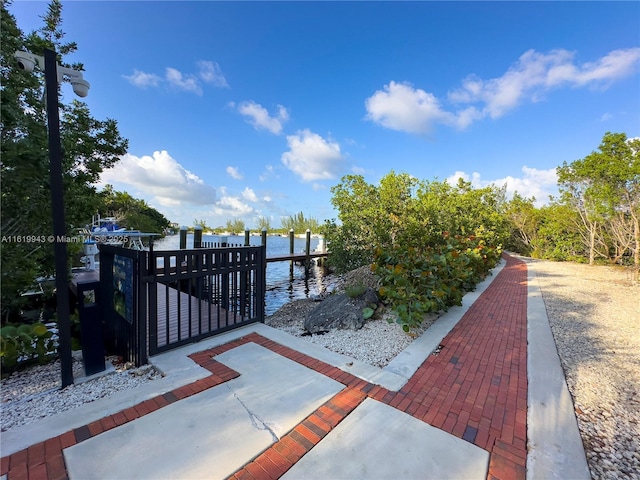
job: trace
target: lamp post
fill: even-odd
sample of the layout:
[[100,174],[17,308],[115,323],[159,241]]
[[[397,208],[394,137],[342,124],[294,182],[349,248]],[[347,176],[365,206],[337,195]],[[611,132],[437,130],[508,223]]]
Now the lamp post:
[[33,71],[35,66],[44,69],[48,131],[48,138],[50,169],[50,186],[52,211],[55,263],[55,278],[57,306],[58,327],[62,388],[73,384],[71,334],[67,261],[66,230],[64,211],[64,200],[62,158],[62,151],[60,137],[59,109],[58,100],[58,84],[69,79],[76,94],[81,97],[85,97],[88,93],[89,83],[83,79],[81,72],[57,65],[56,51],[45,48],[43,57],[20,51],[15,54],[19,68],[28,72]]

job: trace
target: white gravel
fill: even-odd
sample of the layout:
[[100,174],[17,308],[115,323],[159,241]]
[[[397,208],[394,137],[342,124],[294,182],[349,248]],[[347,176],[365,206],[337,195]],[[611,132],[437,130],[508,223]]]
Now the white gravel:
[[[82,383],[81,377],[78,382],[61,390],[61,370],[59,361],[17,372],[1,382],[0,395],[0,430],[4,432],[54,414],[69,410],[86,403],[110,396],[117,392],[133,388],[160,377],[156,369],[149,364],[135,369],[129,364],[118,364],[113,357],[108,361],[115,361],[115,371],[98,378]],[[82,375],[83,365],[81,360],[74,358],[73,365],[74,377]]]
[[541,261],[530,261],[528,266],[536,271],[569,390],[572,396],[589,467],[594,479],[625,479],[640,480],[640,284],[633,283],[630,269]]
[[300,300],[286,305],[265,321],[267,325],[326,348],[335,352],[347,355],[368,364],[379,367],[384,367],[413,341],[418,336],[424,332],[439,316],[435,314],[428,316],[419,329],[414,329],[409,333],[405,333],[400,326],[394,323],[389,323],[388,319],[393,320],[393,316],[387,312],[378,319],[371,319],[366,321],[360,330],[334,330],[326,333],[310,335],[305,331],[303,325],[305,316],[319,304],[309,300]]

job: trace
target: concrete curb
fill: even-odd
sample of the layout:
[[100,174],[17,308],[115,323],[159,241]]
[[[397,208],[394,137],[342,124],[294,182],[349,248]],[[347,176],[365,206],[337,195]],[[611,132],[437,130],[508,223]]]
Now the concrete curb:
[[528,402],[527,417],[528,435],[527,480],[542,479],[587,479],[591,478],[575,414],[573,402],[567,386],[548,318],[542,294],[538,283],[534,264],[525,258],[520,258],[527,263],[528,277],[528,298],[527,307],[528,329],[528,353],[527,357],[528,385]]

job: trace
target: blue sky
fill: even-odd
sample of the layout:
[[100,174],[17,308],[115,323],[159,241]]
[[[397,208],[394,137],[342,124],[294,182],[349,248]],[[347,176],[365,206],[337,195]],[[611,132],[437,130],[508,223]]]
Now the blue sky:
[[[556,192],[555,167],[582,158],[597,148],[605,132],[624,132],[630,137],[640,136],[640,2],[159,2],[101,2],[63,1],[63,30],[79,49],[67,61],[83,62],[91,89],[85,100],[95,117],[117,119],[122,136],[129,139],[129,152],[115,168],[104,173],[101,181],[145,200],[171,220],[187,226],[202,218],[213,228],[236,218],[253,228],[258,217],[269,217],[272,227],[280,227],[281,218],[301,212],[320,221],[337,216],[330,203],[332,187],[346,174],[360,174],[374,185],[389,171],[405,172],[424,180],[452,180],[462,176],[479,188],[492,182],[542,202]],[[19,0],[9,7],[24,32],[38,28],[47,3]],[[73,97],[70,86],[63,89],[66,101]]]

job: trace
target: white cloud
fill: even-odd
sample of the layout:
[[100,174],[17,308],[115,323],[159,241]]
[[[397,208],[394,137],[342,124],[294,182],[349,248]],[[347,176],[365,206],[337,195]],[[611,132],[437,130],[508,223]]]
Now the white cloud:
[[276,135],[280,134],[282,132],[283,124],[290,118],[287,110],[283,105],[278,105],[278,113],[274,116],[270,116],[267,110],[259,104],[252,101],[244,101],[238,105],[238,112],[249,119],[247,120],[257,129],[264,129]]
[[163,85],[179,90],[190,92],[199,95],[203,93],[202,83],[210,84],[216,87],[229,87],[228,83],[223,75],[219,66],[216,62],[202,60],[197,63],[199,70],[197,74],[191,73],[185,73],[175,68],[170,67],[166,67],[164,77],[160,76],[156,74],[143,72],[135,69],[132,75],[123,75],[131,84],[139,88],[156,87]]
[[544,170],[522,166],[523,177],[517,177],[508,176],[500,179],[486,181],[481,179],[481,175],[477,172],[474,172],[470,175],[462,171],[457,171],[446,179],[449,184],[456,185],[459,178],[471,183],[474,188],[482,188],[492,184],[502,188],[506,183],[506,192],[508,197],[512,197],[515,192],[522,196],[527,198],[536,197],[536,206],[540,206],[547,203],[548,197],[557,193],[557,176],[555,168]]
[[263,182],[275,175],[275,169],[273,165],[267,165],[265,168],[264,172],[259,176],[259,181]]
[[242,193],[242,196],[245,200],[253,202],[258,202],[259,200],[257,196],[254,191],[250,188],[246,187]]
[[290,170],[301,177],[303,181],[334,179],[344,167],[344,159],[338,143],[329,141],[305,128],[294,135],[287,136],[289,151],[282,154],[281,159],[283,164]]
[[143,194],[151,202],[166,206],[174,206],[184,204],[199,205],[214,204],[216,197],[216,192],[214,188],[206,183],[196,175],[183,167],[165,151],[155,151],[152,156],[145,156],[139,157],[129,154],[125,154],[120,161],[112,168],[104,171],[101,176],[100,184],[121,184],[130,186]]
[[612,51],[596,61],[578,64],[574,61],[575,53],[560,49],[542,53],[531,50],[524,53],[502,76],[487,80],[471,75],[464,79],[460,87],[449,92],[446,100],[453,105],[460,105],[461,109],[443,107],[442,102],[432,94],[407,83],[399,83],[392,81],[381,90],[377,91],[365,101],[368,119],[390,129],[421,134],[429,132],[436,123],[463,129],[475,121],[486,117],[499,118],[526,101],[537,102],[551,90],[563,87],[577,88],[586,86],[606,88],[615,81],[633,74],[637,69],[640,62],[640,47]]
[[480,174],[476,172],[473,173],[471,178],[467,173],[461,171],[456,171],[455,173],[448,177],[445,181],[453,186],[457,185],[460,178],[466,182],[472,181],[471,182],[474,187],[480,187]]
[[209,83],[215,86],[220,87],[227,87],[229,86],[226,79],[223,74],[217,62],[203,60],[198,62],[199,70],[199,76],[205,83]]
[[232,218],[243,217],[251,214],[254,210],[251,206],[241,201],[238,197],[232,196],[223,196],[215,205],[213,209],[214,213],[219,216],[225,216],[228,218]]
[[160,77],[154,74],[144,72],[134,69],[134,73],[129,76],[123,75],[123,77],[129,81],[133,85],[142,88],[150,87],[154,87],[158,85],[162,80]]
[[167,66],[165,78],[167,82],[173,87],[200,95],[202,94],[202,90],[197,79],[194,75],[184,75],[178,70]]
[[226,173],[234,179],[236,180],[240,180],[244,178],[242,173],[241,173],[237,167],[231,166],[227,166],[226,169]]
[[450,114],[442,110],[439,102],[435,96],[420,89],[415,89],[409,84],[392,82],[384,86],[384,90],[377,91],[369,98],[365,102],[367,112],[367,118],[387,128],[412,133],[424,133],[430,131],[432,123],[443,123]]
[[613,118],[613,115],[607,112],[603,114],[600,119],[601,122],[605,122],[608,121]]
[[565,86],[576,88],[589,85],[606,87],[611,83],[632,73],[637,66],[640,55],[640,48],[613,51],[594,62],[576,65],[573,60],[576,53],[565,50],[554,50],[546,54],[530,50],[524,53],[518,60],[503,76],[485,81],[472,75],[464,80],[461,88],[450,92],[449,99],[454,102],[463,103],[484,103],[482,113],[493,118],[498,118],[527,100],[536,101],[548,91]]

